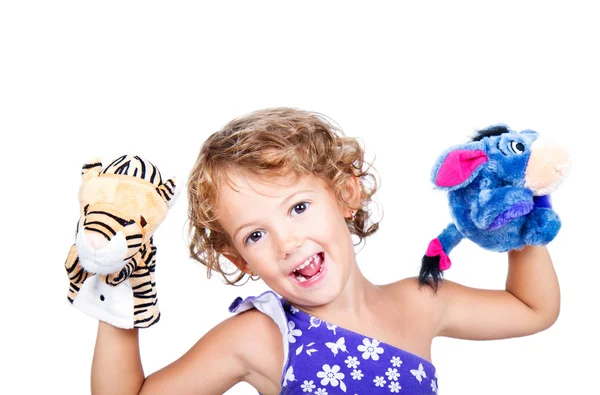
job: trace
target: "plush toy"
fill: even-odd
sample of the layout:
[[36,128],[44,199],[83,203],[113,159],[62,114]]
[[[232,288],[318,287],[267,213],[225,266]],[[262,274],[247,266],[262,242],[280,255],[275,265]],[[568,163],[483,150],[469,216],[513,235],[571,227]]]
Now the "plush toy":
[[569,159],[564,149],[539,137],[538,133],[530,130],[516,132],[503,125],[497,125],[478,132],[468,143],[451,148],[440,156],[432,170],[432,179],[436,187],[446,191],[453,220],[438,237],[432,240],[423,259],[419,279],[420,283],[433,285],[436,290],[443,271],[449,268],[451,264],[448,254],[464,237],[486,249],[501,252],[522,248],[526,245],[545,245],[554,239],[562,225],[550,202],[550,193],[559,186],[568,173]]
[[176,197],[176,179],[163,180],[159,171],[152,163],[134,155],[123,155],[104,168],[98,159],[83,165],[82,172],[82,183],[79,190],[80,212],[75,244],[70,249],[65,265],[70,283],[68,299],[75,307],[100,320],[121,328],[139,328],[148,327],[158,322],[160,315],[157,302],[156,287],[154,277],[156,248],[153,244],[153,234],[166,216]]

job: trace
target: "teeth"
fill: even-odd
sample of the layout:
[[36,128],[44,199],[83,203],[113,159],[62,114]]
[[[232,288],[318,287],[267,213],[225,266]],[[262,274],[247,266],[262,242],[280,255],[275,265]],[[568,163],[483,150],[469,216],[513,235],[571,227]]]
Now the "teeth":
[[293,272],[298,271],[306,267],[313,262],[314,258],[315,260],[317,256],[317,253],[309,258],[301,265],[295,269],[293,270],[295,271]]
[[304,277],[299,275],[296,275],[296,279],[300,282],[304,282],[308,280]]

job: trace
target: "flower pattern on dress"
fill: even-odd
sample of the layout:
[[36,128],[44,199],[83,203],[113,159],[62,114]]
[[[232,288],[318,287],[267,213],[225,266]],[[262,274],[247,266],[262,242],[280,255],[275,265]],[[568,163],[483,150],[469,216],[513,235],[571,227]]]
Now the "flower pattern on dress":
[[316,387],[313,380],[307,381],[308,380],[304,380],[304,382],[301,386],[303,392],[307,392],[312,393],[312,390]]
[[399,357],[395,356],[390,360],[390,361],[393,367],[397,367],[397,368],[401,366],[402,365],[402,361]]
[[384,376],[376,376],[374,380],[373,381],[377,387],[383,387],[386,382],[386,380],[382,377]]
[[331,368],[328,364],[322,365],[322,371],[317,373],[317,377],[321,378],[321,385],[325,386],[327,385],[338,386],[340,381],[345,377],[344,373],[340,373],[340,366],[335,365]]
[[345,361],[347,367],[353,369],[357,367],[360,363],[357,358],[358,357],[349,356],[348,357]]
[[361,380],[364,375],[361,371],[361,370],[354,369],[351,373],[352,378],[355,380]]
[[302,331],[300,329],[296,329],[295,327],[296,325],[294,321],[288,321],[288,339],[289,343],[294,343],[296,342],[296,338],[294,337],[298,337],[302,335]]
[[384,354],[384,349],[378,345],[381,343],[376,339],[370,340],[368,338],[364,338],[362,342],[363,344],[357,347],[358,351],[363,352],[362,357],[364,360],[371,358],[375,361],[379,360],[379,354]]
[[[414,354],[372,338],[367,333],[361,334],[330,323],[292,306],[283,299],[270,298],[277,306],[269,306],[265,313],[276,318],[283,332],[284,346],[287,351],[287,358],[281,384],[286,395],[349,395],[353,394],[370,395],[397,394],[424,395],[437,395],[439,385],[434,366],[427,360]],[[233,308],[245,302],[240,299]]]
[[400,375],[397,370],[398,369],[392,368],[388,368],[387,372],[385,373],[388,378],[388,380],[396,381]]
[[434,379],[432,379],[430,384],[431,386],[432,392],[437,393],[437,389],[436,380]]

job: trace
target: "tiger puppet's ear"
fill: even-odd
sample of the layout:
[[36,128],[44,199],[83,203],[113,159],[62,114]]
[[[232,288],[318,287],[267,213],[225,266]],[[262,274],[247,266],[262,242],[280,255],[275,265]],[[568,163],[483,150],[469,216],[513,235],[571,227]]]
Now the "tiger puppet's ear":
[[102,163],[100,159],[99,158],[95,158],[83,164],[81,171],[82,179],[85,180],[98,176],[102,168]]
[[174,176],[156,188],[157,191],[167,204],[169,208],[173,207],[180,194],[180,188],[177,187],[177,180]]
[[75,244],[71,249],[65,265],[70,283],[68,301],[78,309],[95,318],[120,328],[146,328],[158,322],[160,315],[157,302],[156,284],[154,280],[156,248],[153,243],[153,237],[156,230],[163,221],[178,194],[175,177],[164,181],[158,168],[138,155],[123,155],[103,166],[99,159],[93,159],[82,166],[82,181],[79,191],[80,213]]

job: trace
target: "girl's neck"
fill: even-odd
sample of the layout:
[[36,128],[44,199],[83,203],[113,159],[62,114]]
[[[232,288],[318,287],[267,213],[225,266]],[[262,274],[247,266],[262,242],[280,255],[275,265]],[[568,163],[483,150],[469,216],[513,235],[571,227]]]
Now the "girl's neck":
[[380,296],[381,288],[367,280],[362,273],[355,262],[352,268],[346,285],[340,294],[332,301],[324,305],[302,308],[306,312],[314,316],[327,320],[335,321],[339,322],[344,317],[353,317],[357,318],[365,315],[373,304]]

